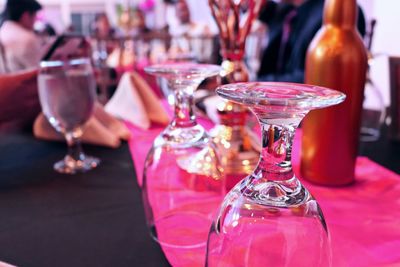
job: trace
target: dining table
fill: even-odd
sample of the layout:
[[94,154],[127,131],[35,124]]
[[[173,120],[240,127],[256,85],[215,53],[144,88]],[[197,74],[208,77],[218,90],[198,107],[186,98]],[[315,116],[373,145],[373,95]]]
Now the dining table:
[[[101,164],[94,170],[84,173],[73,175],[57,174],[52,167],[53,163],[62,158],[66,151],[66,144],[62,142],[53,142],[37,140],[29,132],[7,133],[0,135],[0,261],[17,266],[100,266],[186,266],[182,263],[185,257],[169,253],[152,240],[147,230],[140,189],[141,174],[144,158],[155,136],[160,133],[163,127],[156,125],[147,131],[128,124],[132,134],[131,140],[114,149],[84,144],[85,153],[101,158]],[[334,254],[334,266],[400,266],[400,260],[400,201],[400,142],[389,140],[384,129],[380,139],[375,142],[360,142],[356,184],[345,187],[333,188],[316,186],[305,182],[306,186],[319,201],[324,212],[331,231]],[[298,159],[295,165],[295,171],[298,172]],[[201,259],[205,255],[197,255]]]

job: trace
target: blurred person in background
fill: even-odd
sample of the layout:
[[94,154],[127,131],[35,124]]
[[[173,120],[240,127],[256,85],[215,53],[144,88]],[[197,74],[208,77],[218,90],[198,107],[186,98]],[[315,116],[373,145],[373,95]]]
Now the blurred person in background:
[[57,32],[56,31],[52,25],[46,22],[40,22],[35,25],[35,31],[40,37],[44,39],[53,37],[57,36]]
[[151,29],[147,27],[146,22],[146,16],[144,12],[143,11],[139,9],[135,9],[133,13],[133,19],[132,17],[133,23],[133,34],[139,35],[142,34],[146,34],[151,32]]
[[113,40],[116,34],[116,30],[112,27],[110,22],[106,13],[100,13],[95,16],[94,20],[91,24],[91,34],[93,38],[91,38],[93,53],[92,57],[96,66],[101,66],[105,65],[105,63],[110,53],[118,46],[118,42],[115,40]]
[[104,13],[100,13],[96,15],[92,25],[92,34],[96,37],[102,39],[113,38],[116,33],[115,29],[112,27],[107,15]]
[[167,6],[167,14],[166,14],[169,33],[172,37],[170,48],[168,52],[169,58],[179,60],[186,60],[193,59],[199,62],[206,63],[215,63],[217,60],[217,56],[215,56],[215,41],[214,36],[218,33],[209,26],[209,23],[202,21],[195,21],[192,19],[190,7],[186,0],[166,0]]
[[[12,73],[0,74],[0,132],[9,131],[16,131],[23,130],[32,131],[32,126],[35,119],[41,110],[39,98],[37,81],[38,69],[36,68],[31,70],[15,71]],[[57,60],[63,60],[67,58],[71,58],[90,57],[90,45],[85,38],[81,38],[79,44],[73,50],[68,52],[68,54],[64,54],[65,50],[62,50],[61,53],[55,53],[52,55],[52,59]]]
[[[264,50],[258,75],[258,80],[267,81],[278,81],[303,83],[304,79],[305,59],[307,50],[313,38],[322,25],[323,15],[324,0],[282,0],[278,3],[274,1],[269,0],[260,14],[259,19],[267,25],[268,29],[268,43]],[[365,36],[365,19],[362,11],[359,7],[358,18],[358,29],[361,35]]]
[[3,22],[0,29],[0,38],[2,62],[0,73],[11,72],[37,67],[38,64],[44,52],[44,48],[39,37],[34,33],[34,25],[37,12],[43,8],[36,0],[7,0],[7,1],[3,15]]
[[189,6],[187,0],[164,0],[167,4],[167,21],[169,33],[173,36],[177,36],[188,35],[192,36],[209,35],[215,34],[217,32],[212,32],[211,28],[205,23],[197,21],[196,22],[192,20]]

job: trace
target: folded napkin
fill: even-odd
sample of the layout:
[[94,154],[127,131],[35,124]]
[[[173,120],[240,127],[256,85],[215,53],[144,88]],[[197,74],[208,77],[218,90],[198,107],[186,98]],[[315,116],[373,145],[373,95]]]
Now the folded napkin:
[[134,53],[132,45],[128,43],[125,44],[129,44],[123,49],[118,48],[114,49],[110,55],[108,57],[106,61],[107,65],[108,66],[112,68],[123,67],[132,66],[135,61],[135,53]]
[[[130,133],[124,123],[107,114],[101,104],[97,103],[96,102],[93,116],[87,122],[81,139],[84,143],[88,143],[107,147],[116,148],[120,146],[121,140],[128,140],[130,137]],[[50,124],[43,114],[41,113],[35,121],[33,129],[34,135],[38,139],[58,141],[65,140],[62,134],[57,132]]]
[[219,124],[219,120],[218,109],[219,104],[223,101],[222,98],[216,95],[215,95],[203,99],[203,103],[205,108],[205,111],[208,116],[211,120],[213,122],[216,124]]
[[143,129],[148,129],[152,122],[164,125],[168,124],[169,118],[160,101],[149,85],[140,75],[135,72],[128,72],[122,76],[116,91],[113,96],[106,105],[105,108],[107,112],[115,116],[130,122],[136,126]]

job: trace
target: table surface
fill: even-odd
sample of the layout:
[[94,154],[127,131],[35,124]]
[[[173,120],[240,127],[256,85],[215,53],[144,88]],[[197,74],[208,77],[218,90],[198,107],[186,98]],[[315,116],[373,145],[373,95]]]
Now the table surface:
[[150,238],[146,227],[141,198],[132,161],[127,144],[115,150],[91,146],[84,146],[88,154],[100,157],[102,161],[99,168],[88,173],[71,176],[58,174],[53,171],[52,164],[66,154],[66,145],[62,143],[46,142],[36,140],[28,134],[17,134],[15,135],[0,135],[0,260],[19,266],[169,266],[159,246]]
[[[140,193],[136,180],[135,172],[127,144],[118,149],[110,149],[91,146],[84,146],[88,154],[100,157],[102,162],[99,168],[90,172],[73,176],[57,174],[52,169],[52,164],[64,156],[66,149],[65,144],[61,143],[38,141],[28,134],[15,134],[13,135],[0,135],[0,210],[1,214],[0,227],[0,260],[19,266],[163,266],[169,265],[160,248],[149,236],[146,228]],[[381,139],[379,142],[361,143],[360,154],[367,156],[397,173],[400,173],[400,144]]]

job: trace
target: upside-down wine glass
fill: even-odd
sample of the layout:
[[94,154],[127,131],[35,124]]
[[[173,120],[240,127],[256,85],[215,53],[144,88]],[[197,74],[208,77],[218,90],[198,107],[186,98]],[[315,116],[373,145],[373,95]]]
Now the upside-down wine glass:
[[224,195],[224,181],[223,172],[214,145],[203,127],[197,123],[195,115],[192,108],[194,91],[205,78],[217,75],[221,72],[221,66],[186,63],[172,63],[168,64],[155,65],[145,68],[146,72],[155,76],[165,78],[175,97],[174,117],[168,126],[155,140],[145,162],[142,193],[147,222],[152,237],[165,248],[205,248],[209,229],[214,215]]
[[207,247],[206,266],[213,267],[218,266],[330,266],[331,258],[329,236],[324,217],[318,204],[313,197],[294,175],[291,164],[292,144],[295,131],[301,120],[310,110],[338,104],[344,100],[345,95],[339,92],[324,88],[301,84],[283,83],[254,82],[246,83],[228,84],[217,89],[217,94],[229,100],[248,106],[258,118],[262,131],[262,151],[258,165],[254,171],[235,186],[226,196],[216,218],[211,227]]
[[96,98],[96,85],[93,70],[89,59],[83,58],[60,61],[41,61],[38,80],[39,97],[43,112],[50,123],[54,128],[65,136],[68,146],[68,154],[61,161],[54,163],[54,168],[57,172],[70,174],[74,174],[78,172],[84,172],[97,167],[100,161],[99,159],[85,155],[81,147],[80,138],[83,132],[83,127],[87,120],[91,117],[94,107],[94,102]]

